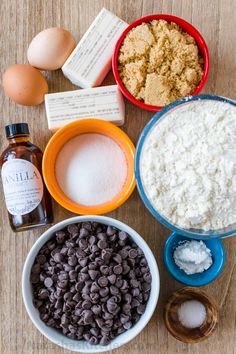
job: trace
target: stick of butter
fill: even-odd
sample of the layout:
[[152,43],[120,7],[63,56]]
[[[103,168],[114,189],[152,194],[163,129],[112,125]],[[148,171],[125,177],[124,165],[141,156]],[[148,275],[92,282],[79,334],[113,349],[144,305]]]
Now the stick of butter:
[[74,84],[80,87],[85,88],[99,86],[111,68],[111,61],[115,45],[122,32],[128,27],[128,24],[106,9],[103,8],[93,22],[76,47],[62,67],[62,70],[65,76]]
[[49,130],[54,132],[63,126],[73,121],[84,118],[98,118],[106,120],[120,126],[120,125],[124,124],[125,114],[125,109],[123,97],[117,85],[110,85],[112,86],[107,86],[63,92],[47,94],[45,96],[45,104]]

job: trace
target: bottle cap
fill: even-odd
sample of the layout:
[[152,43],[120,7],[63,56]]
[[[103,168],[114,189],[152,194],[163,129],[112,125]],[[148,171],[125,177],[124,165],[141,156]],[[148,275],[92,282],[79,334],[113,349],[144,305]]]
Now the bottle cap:
[[5,126],[5,130],[6,136],[7,138],[12,137],[16,135],[29,135],[29,131],[28,124],[26,123],[15,123],[17,124],[12,124]]

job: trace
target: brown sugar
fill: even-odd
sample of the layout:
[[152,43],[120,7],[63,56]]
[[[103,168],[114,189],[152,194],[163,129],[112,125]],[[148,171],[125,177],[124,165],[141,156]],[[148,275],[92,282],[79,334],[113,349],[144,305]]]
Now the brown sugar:
[[196,88],[202,78],[203,70],[203,61],[199,53],[197,45],[193,37],[186,33],[175,23],[169,23],[164,20],[154,20],[149,23],[143,23],[130,31],[125,38],[121,46],[118,60],[119,64],[118,69],[123,83],[129,92],[137,99],[151,105],[163,106],[177,99],[191,94]]

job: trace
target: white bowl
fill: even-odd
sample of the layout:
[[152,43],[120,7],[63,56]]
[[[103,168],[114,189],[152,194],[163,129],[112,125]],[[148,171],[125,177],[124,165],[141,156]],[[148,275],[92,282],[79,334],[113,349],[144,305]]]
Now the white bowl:
[[[66,220],[65,220],[53,226],[41,235],[41,236],[32,247],[26,259],[23,270],[22,279],[22,291],[24,303],[29,316],[34,324],[40,332],[52,342],[62,347],[76,352],[87,353],[99,353],[115,349],[127,343],[140,333],[150,320],[155,309],[159,295],[160,281],[158,267],[154,255],[145,241],[137,232],[125,224],[117,220],[108,217],[100,216],[77,216]],[[39,251],[42,247],[53,235],[56,231],[60,230],[70,224],[75,223],[83,222],[86,221],[93,221],[113,226],[120,230],[127,232],[136,244],[143,250],[149,266],[152,277],[152,281],[150,294],[145,311],[136,324],[128,330],[115,338],[106,346],[92,345],[83,340],[74,340],[67,337],[61,333],[59,331],[48,326],[40,319],[39,312],[34,306],[33,303],[32,290],[30,282],[30,273],[36,257]]]

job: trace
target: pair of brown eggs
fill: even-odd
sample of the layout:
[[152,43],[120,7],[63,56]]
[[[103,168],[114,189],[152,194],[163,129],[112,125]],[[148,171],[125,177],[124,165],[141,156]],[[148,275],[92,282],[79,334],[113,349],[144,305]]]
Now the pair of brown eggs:
[[62,28],[52,27],[54,28],[49,28],[42,31],[35,36],[28,47],[27,56],[29,64],[16,64],[9,67],[4,73],[2,81],[5,93],[14,101],[19,104],[28,106],[41,104],[44,100],[44,95],[48,93],[48,85],[46,80],[40,70],[56,70],[62,67],[65,62],[75,47],[76,45],[75,41],[71,33]]

